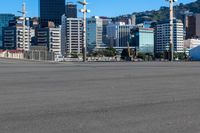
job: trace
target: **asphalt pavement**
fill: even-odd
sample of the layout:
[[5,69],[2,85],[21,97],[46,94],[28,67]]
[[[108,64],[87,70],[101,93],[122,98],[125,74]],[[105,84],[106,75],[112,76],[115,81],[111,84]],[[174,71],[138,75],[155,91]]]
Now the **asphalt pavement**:
[[117,63],[62,63],[34,62],[0,59],[0,133],[200,133],[200,63],[196,62],[191,63],[179,62],[172,63],[170,62],[157,62]]

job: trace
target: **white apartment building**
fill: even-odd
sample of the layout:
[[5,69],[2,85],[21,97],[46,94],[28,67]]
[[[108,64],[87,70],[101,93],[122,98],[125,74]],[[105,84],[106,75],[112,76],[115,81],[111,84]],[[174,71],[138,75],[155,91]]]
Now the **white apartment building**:
[[62,16],[62,45],[65,49],[65,54],[69,57],[71,57],[72,54],[80,54],[82,53],[83,39],[83,22],[82,18],[67,18],[64,16]]
[[56,56],[57,55],[61,55],[61,28],[60,27],[58,28],[49,28],[49,51],[54,52]]
[[[162,53],[167,50],[169,49],[170,43],[170,28],[169,21],[165,21],[167,22],[162,22],[157,25],[156,30],[156,39],[155,52],[158,53]],[[174,43],[174,52],[175,52],[179,53],[184,52],[184,37],[183,24],[181,20],[174,19],[174,29],[173,33],[174,37],[173,41]]]

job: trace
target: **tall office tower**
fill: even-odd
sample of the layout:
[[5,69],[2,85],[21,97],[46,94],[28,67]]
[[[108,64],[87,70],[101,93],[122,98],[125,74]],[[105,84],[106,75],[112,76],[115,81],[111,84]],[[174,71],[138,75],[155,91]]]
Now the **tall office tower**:
[[0,48],[4,47],[3,46],[2,35],[2,29],[3,27],[7,27],[9,25],[9,21],[14,19],[14,15],[12,14],[0,14]]
[[68,18],[65,16],[63,16],[62,19],[62,46],[65,47],[65,54],[67,57],[71,57],[72,54],[80,54],[82,53],[83,39],[83,19],[81,18]]
[[194,38],[196,35],[196,19],[194,15],[189,15],[191,16],[186,16],[185,26],[186,30],[186,39]]
[[65,8],[65,13],[67,18],[77,18],[77,5],[72,3],[73,2],[67,2],[67,4]]
[[115,47],[127,47],[128,45],[129,40],[130,42],[130,30],[135,26],[131,25],[128,25],[123,22],[118,22],[120,23],[113,24],[109,24],[107,27],[107,32],[108,38],[111,40],[109,41],[115,43],[110,45],[113,45]]
[[[156,43],[155,47],[156,53],[162,53],[168,50],[169,50],[170,38],[169,27],[170,29],[169,22],[170,21],[167,21],[163,22],[159,22],[161,23],[157,24],[156,31]],[[183,28],[183,24],[181,20],[174,19],[174,27],[173,31],[174,37],[174,51],[179,53],[184,52],[184,45],[183,47],[184,43],[183,41],[184,37]]]
[[187,21],[188,21],[188,17],[194,16],[194,13],[193,12],[185,11],[183,12],[181,12],[179,18],[183,23],[184,30],[186,31]]
[[87,46],[89,49],[90,50],[95,48],[99,48],[99,47],[103,46],[102,38],[103,32],[103,23],[102,19],[96,16],[95,17],[89,18],[87,20]]
[[200,38],[200,14],[189,14],[191,15],[187,15],[185,20],[186,34],[186,39],[196,38]]
[[107,36],[107,27],[112,21],[112,19],[105,17],[100,17],[102,20],[103,24],[103,28],[102,39],[103,43],[107,45],[107,46],[110,45],[109,42],[109,40]]
[[40,0],[39,4],[40,14],[40,23],[42,27],[47,27],[48,20],[49,21],[54,22],[56,26],[61,25],[61,17],[65,12],[65,0]]
[[66,45],[67,37],[66,38],[67,34],[66,36],[67,28],[67,19],[65,14],[63,15],[62,16],[61,21],[62,19],[61,30],[61,54],[66,57],[67,53],[67,49],[66,51],[67,47]]

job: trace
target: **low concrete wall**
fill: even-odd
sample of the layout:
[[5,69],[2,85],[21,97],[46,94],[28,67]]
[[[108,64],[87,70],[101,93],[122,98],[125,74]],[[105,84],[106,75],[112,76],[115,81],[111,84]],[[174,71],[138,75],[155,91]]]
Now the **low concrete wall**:
[[54,61],[54,53],[45,51],[34,51],[36,50],[29,51],[13,50],[1,50],[0,53],[0,57],[5,58],[20,59],[38,60],[47,60]]
[[0,51],[0,57],[7,58],[20,59],[24,59],[24,55],[23,51],[16,51],[18,50],[14,51],[10,50],[11,51],[8,50],[4,50],[6,51]]

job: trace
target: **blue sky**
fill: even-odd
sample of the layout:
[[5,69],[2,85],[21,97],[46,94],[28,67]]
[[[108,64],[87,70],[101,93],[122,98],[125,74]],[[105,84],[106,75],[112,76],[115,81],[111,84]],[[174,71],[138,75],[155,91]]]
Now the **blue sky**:
[[[164,0],[88,0],[89,5],[88,6],[88,7],[91,11],[90,16],[116,16],[124,14],[126,14],[134,12],[148,10],[157,9],[161,6],[168,6],[168,3]],[[2,0],[1,2],[0,9],[0,13],[12,13],[18,15],[20,15],[16,12],[21,9],[21,4],[23,0]],[[26,0],[27,5],[27,9],[28,13],[27,16],[38,16],[38,0]],[[196,0],[178,0],[177,4],[181,2],[182,3],[187,3],[195,1]],[[76,0],[71,0],[71,2],[76,2]]]

